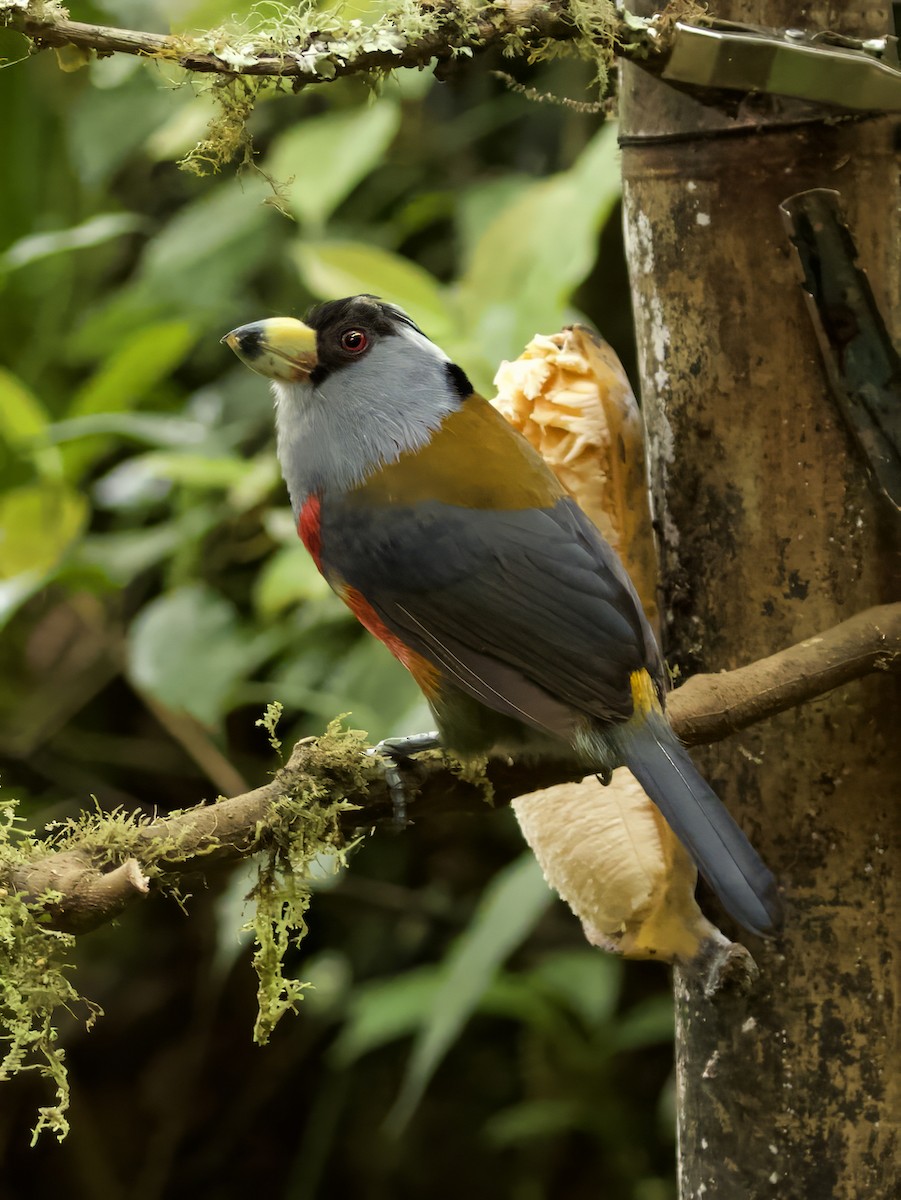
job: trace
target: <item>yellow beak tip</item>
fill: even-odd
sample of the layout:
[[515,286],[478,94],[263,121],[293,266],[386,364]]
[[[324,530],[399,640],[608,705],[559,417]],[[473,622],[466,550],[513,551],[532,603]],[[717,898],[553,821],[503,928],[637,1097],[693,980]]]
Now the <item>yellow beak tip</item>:
[[239,327],[227,333],[221,340],[251,369],[270,379],[293,381],[307,380],[316,363],[316,332],[294,318],[271,318]]

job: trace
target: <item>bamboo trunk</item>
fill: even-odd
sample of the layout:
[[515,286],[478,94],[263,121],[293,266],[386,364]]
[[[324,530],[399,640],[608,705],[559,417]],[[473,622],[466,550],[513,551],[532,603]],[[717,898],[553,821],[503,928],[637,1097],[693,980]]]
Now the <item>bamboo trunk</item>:
[[[777,206],[786,197],[811,186],[837,189],[888,324],[898,337],[901,267],[896,119],[874,118],[835,124],[799,110],[765,112],[746,126],[680,95],[633,67],[625,69],[622,101],[626,229],[657,522],[660,531],[669,660],[687,673],[736,667],[898,595],[898,530],[875,496],[829,392]],[[748,731],[699,756],[700,763],[782,882],[786,901],[785,933],[772,943],[751,945],[762,974],[753,995],[723,994],[708,1002],[684,974],[676,973],[680,1196],[851,1200],[899,1195],[898,849],[901,719],[890,679],[870,678]],[[876,34],[891,30],[888,5],[802,5],[781,0],[718,3],[718,18]]]

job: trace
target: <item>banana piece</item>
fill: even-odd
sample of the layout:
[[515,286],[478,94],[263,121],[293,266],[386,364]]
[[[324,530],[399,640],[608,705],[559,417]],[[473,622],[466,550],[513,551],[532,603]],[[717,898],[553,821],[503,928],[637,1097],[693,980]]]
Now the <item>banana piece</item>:
[[606,788],[592,776],[577,784],[563,784],[518,798],[513,805],[519,824],[547,879],[581,921],[588,942],[630,958],[655,958],[686,963],[698,958],[707,944],[725,939],[702,914],[693,896],[697,875],[693,863],[629,771],[619,767]]
[[[625,956],[692,963],[709,978],[712,992],[726,973],[752,974],[753,964],[743,948],[733,945],[701,912],[694,897],[698,872],[655,806],[626,768],[619,768],[606,788],[592,776],[578,784],[564,784],[518,798],[513,805],[519,824],[548,881],[581,920],[588,942]],[[643,422],[629,382],[612,348],[592,331],[578,324],[552,336],[536,336],[516,361],[503,363],[494,379],[498,392],[492,404],[528,439],[623,559],[651,622],[658,633],[657,568],[644,455]]]

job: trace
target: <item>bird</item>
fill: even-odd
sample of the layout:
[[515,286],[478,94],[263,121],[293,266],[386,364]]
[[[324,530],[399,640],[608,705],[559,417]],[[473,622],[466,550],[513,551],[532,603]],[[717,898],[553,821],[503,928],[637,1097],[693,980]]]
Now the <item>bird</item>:
[[781,904],[775,878],[694,764],[666,718],[665,665],[635,590],[618,557],[538,454],[472,386],[466,374],[399,306],[365,293],[320,303],[305,318],[275,317],[242,325],[221,338],[246,366],[272,381],[278,453],[300,538],[327,582],[360,621],[410,671],[431,709],[438,731],[380,744],[399,758],[437,745],[460,756],[567,757],[606,780],[616,766],[627,766],[663,815],[729,914],[750,933],[768,936],[781,924]]

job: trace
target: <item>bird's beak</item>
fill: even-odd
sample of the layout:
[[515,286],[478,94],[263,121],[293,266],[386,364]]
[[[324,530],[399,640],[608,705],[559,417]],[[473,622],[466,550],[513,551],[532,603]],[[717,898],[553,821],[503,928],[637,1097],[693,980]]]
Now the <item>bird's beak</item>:
[[273,318],[241,326],[227,334],[220,340],[232,349],[242,362],[256,372],[270,379],[293,381],[305,381],[317,364],[315,330],[294,318]]

